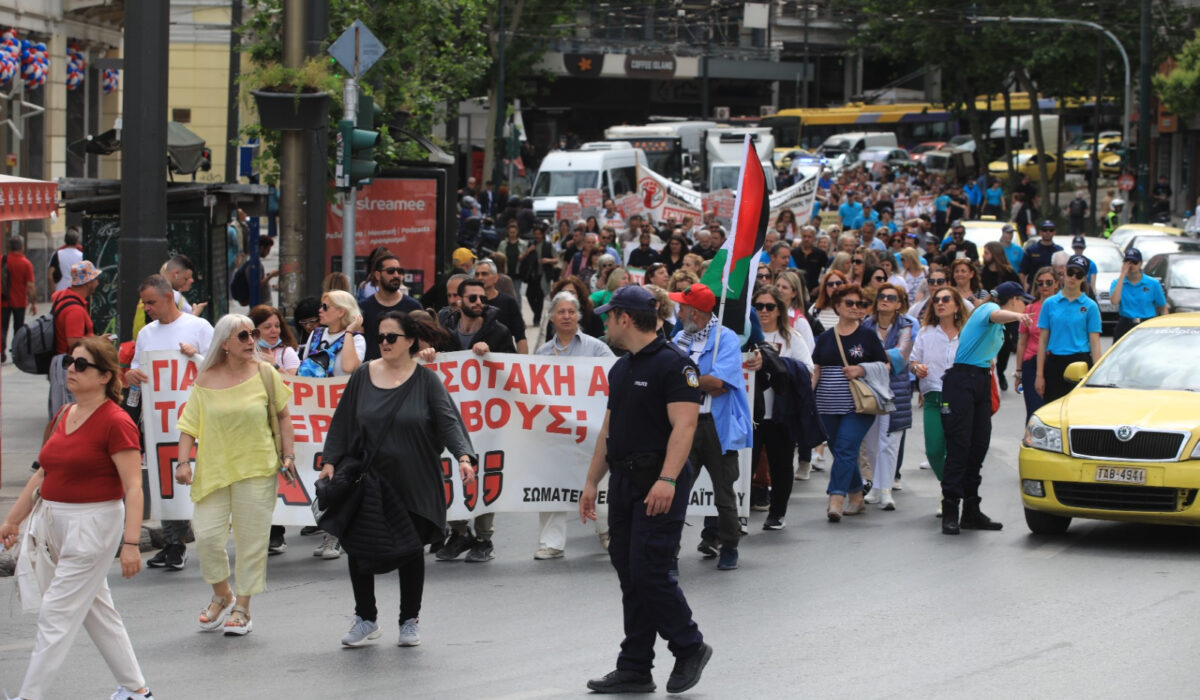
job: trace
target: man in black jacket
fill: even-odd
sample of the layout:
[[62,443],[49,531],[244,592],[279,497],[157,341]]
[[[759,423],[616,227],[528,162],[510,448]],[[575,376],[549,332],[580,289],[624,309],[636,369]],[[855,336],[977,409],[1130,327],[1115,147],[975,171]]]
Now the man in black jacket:
[[643,231],[639,237],[639,247],[631,251],[629,256],[628,265],[631,267],[644,269],[654,262],[659,261],[659,253],[651,247],[651,234],[647,231]]
[[[509,329],[497,319],[500,310],[487,305],[483,285],[480,281],[473,279],[464,279],[457,290],[462,302],[458,311],[448,308],[439,313],[439,320],[451,334],[452,342],[464,350],[471,350],[480,357],[490,352],[503,353],[515,353],[516,349]],[[469,550],[465,560],[470,563],[482,563],[494,559],[494,550],[491,539],[494,532],[494,512],[476,516],[474,521],[475,533],[471,533],[468,521],[464,520],[448,522],[453,533],[435,554],[438,561],[451,561],[456,559],[465,551]]]

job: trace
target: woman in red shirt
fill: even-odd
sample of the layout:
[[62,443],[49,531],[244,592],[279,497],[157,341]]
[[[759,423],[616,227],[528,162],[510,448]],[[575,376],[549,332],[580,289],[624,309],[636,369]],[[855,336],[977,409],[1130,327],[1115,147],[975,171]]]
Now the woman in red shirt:
[[[48,697],[48,682],[57,675],[81,627],[85,628],[120,684],[113,699],[151,698],[120,615],[115,610],[106,578],[113,552],[119,545],[122,575],[129,579],[141,570],[139,544],[143,503],[138,429],[119,404],[121,385],[117,352],[111,343],[94,336],[75,341],[70,353],[59,360],[66,365],[66,382],[76,401],[61,408],[39,455],[39,467],[0,526],[0,540],[6,548],[16,543],[20,524],[30,517],[29,528],[47,548],[54,564],[53,577],[41,593],[37,639],[19,697],[37,700]],[[30,565],[34,552],[24,552],[17,568]],[[34,497],[39,488],[43,500],[34,508]]]

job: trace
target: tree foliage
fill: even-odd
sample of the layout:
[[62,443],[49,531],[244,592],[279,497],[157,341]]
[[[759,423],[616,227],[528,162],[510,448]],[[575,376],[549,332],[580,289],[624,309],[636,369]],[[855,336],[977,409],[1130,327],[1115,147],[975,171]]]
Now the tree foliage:
[[1167,75],[1155,75],[1153,79],[1154,88],[1168,109],[1184,121],[1200,113],[1200,30],[1195,38],[1184,45],[1178,55],[1176,67]]

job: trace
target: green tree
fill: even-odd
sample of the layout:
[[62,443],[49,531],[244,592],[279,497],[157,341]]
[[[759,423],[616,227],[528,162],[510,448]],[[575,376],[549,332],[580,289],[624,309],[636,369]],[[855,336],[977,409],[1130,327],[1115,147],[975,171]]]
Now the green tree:
[[1200,31],[1197,31],[1196,37],[1184,44],[1177,59],[1176,67],[1168,75],[1154,75],[1153,80],[1153,87],[1168,109],[1182,120],[1187,120],[1200,113]]

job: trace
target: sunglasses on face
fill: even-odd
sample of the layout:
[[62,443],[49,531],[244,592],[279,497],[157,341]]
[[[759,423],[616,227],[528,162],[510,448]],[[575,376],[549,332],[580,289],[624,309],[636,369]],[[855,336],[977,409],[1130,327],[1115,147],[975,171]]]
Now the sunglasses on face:
[[473,303],[484,300],[485,299],[484,295],[478,294],[472,294],[461,297],[468,302]]
[[239,342],[245,343],[252,339],[257,340],[260,338],[260,331],[256,328],[252,330],[246,330],[244,329],[238,333],[235,336]]
[[772,302],[768,303],[754,303],[753,306],[757,311],[764,311],[771,312],[777,310],[777,305]]
[[880,276],[873,276],[872,281],[883,282],[887,280],[886,276],[878,275]]
[[947,278],[929,278],[929,284],[935,286],[939,286],[943,285],[947,283]]
[[1070,268],[1066,270],[1066,276],[1078,279],[1083,279],[1087,276],[1087,272],[1083,270],[1075,268]]
[[871,306],[871,302],[864,300],[845,300],[844,305],[848,308],[853,308],[866,309]]
[[93,363],[82,357],[63,356],[63,368],[66,370],[73,366],[77,373],[81,373],[85,371],[89,368],[94,368],[98,371],[103,371],[99,365]]
[[326,303],[322,303],[319,307],[321,311],[328,311],[330,310],[330,306]]
[[769,279],[770,277],[770,273],[766,272],[761,272],[756,275],[757,280],[758,279]]
[[390,344],[388,345],[395,343],[399,338],[406,337],[406,335],[399,333],[379,333],[377,337],[377,341],[379,345]]
[[845,284],[845,282],[841,280],[833,280],[826,282],[826,287],[837,287],[841,286]]
[[852,263],[856,265],[860,265],[864,264],[864,259],[854,259],[853,258]]
[[899,296],[895,294],[881,294],[877,295],[877,301],[895,302],[899,302]]
[[399,267],[390,267],[386,268],[382,268],[380,272],[391,275],[401,274],[403,271],[403,269]]
[[938,296],[934,298],[934,304],[944,304],[953,303],[953,297],[949,295],[944,295],[942,296]]
[[1037,284],[1041,287],[1050,288],[1056,285],[1056,280],[1040,280]]
[[298,321],[298,325],[304,327],[317,325],[320,321],[316,318],[306,318]]

